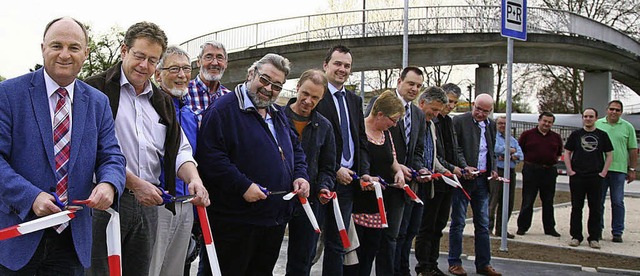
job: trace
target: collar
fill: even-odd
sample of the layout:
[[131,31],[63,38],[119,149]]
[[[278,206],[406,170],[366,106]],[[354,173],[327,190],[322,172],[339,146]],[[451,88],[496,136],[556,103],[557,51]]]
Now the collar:
[[[45,69],[43,68],[45,84],[46,89],[48,98],[50,98],[54,94],[57,89],[61,87],[61,86],[56,83],[47,73]],[[67,90],[69,99],[70,99],[71,103],[73,103],[73,99],[75,83],[75,80],[67,86],[63,87]]]
[[403,105],[404,108],[408,103],[405,100],[399,93],[397,89],[395,91],[397,96],[401,101]]
[[330,83],[328,83],[328,88],[330,92],[334,97],[335,95],[335,93],[339,91],[344,91],[346,92],[344,88],[344,86],[343,86],[339,89],[334,86]]
[[[126,85],[128,84],[131,88],[131,92],[132,90],[134,94],[136,94],[135,89],[133,86],[128,80],[123,70],[123,68],[121,65],[120,69],[121,73],[120,84],[121,87]],[[153,91],[150,80],[148,78],[145,84],[144,91],[139,95],[143,95],[148,94],[149,97],[153,96]]]
[[[238,100],[239,104],[239,108],[243,111],[250,111],[252,110],[257,112],[257,109],[249,97],[246,88],[246,82],[236,86],[235,91],[235,95]],[[268,113],[274,112],[278,112],[279,110],[272,104],[271,106],[267,108]]]

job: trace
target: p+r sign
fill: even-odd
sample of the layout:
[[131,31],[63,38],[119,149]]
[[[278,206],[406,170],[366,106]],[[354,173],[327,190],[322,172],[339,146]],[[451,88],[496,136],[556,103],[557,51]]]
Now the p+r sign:
[[527,36],[526,25],[526,7],[527,5],[526,0],[502,0],[501,33],[502,36],[525,41]]

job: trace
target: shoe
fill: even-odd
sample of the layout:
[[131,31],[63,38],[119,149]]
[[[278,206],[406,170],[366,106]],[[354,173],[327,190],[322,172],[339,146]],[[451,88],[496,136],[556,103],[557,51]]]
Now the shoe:
[[526,231],[524,230],[522,230],[518,229],[516,233],[518,235],[525,235]]
[[600,249],[601,247],[598,241],[596,240],[592,240],[590,241],[589,242],[589,246],[592,248],[596,249]]
[[612,239],[612,242],[617,243],[622,243],[623,241],[622,236],[620,235],[614,235]]
[[570,243],[569,241],[569,246],[576,247],[580,245],[581,241],[578,241],[580,240],[573,238],[575,239],[571,239]]
[[[510,239],[514,239],[515,237],[516,236],[508,232],[507,233],[507,238]],[[498,237],[502,237],[502,234],[500,232],[496,232],[495,235],[496,236]]]
[[551,231],[545,231],[545,235],[549,235],[555,237],[561,237],[561,234],[556,231],[557,230],[553,230]]
[[451,265],[448,270],[450,274],[461,276],[466,276],[467,274],[462,265]]
[[422,272],[417,275],[419,276],[447,276],[447,274],[446,274],[439,269],[437,267],[433,269],[426,272]]
[[497,276],[501,276],[502,274],[497,272],[492,266],[488,265],[487,266],[481,269],[477,269],[476,272],[477,273],[482,275]]

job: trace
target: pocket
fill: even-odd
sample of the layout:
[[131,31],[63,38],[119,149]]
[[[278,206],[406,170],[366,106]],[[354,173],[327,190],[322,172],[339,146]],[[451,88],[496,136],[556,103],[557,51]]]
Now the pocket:
[[158,122],[153,124],[151,128],[151,137],[149,137],[150,140],[156,149],[163,149],[164,147],[165,140],[166,138],[167,126],[161,123]]

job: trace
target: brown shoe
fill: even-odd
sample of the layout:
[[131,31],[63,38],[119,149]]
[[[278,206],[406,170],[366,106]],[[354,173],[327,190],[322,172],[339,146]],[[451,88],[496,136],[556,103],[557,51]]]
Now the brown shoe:
[[460,276],[466,276],[467,274],[462,265],[453,265],[448,268],[449,273]]
[[492,266],[488,265],[487,266],[481,269],[477,269],[476,271],[477,273],[482,275],[497,276],[501,276],[502,274],[497,272]]

